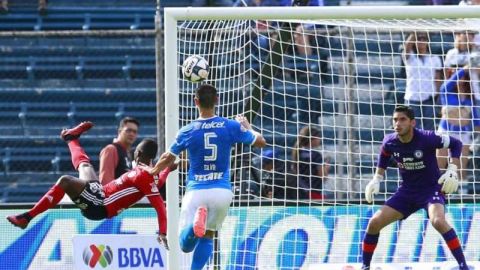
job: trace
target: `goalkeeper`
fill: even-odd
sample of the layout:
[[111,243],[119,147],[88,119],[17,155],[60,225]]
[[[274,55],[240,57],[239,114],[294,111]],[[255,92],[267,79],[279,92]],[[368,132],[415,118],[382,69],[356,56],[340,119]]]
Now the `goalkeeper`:
[[[363,261],[362,270],[370,270],[370,264],[379,236],[380,230],[394,221],[404,219],[418,210],[423,209],[427,210],[429,219],[435,229],[441,234],[459,265],[459,270],[468,270],[462,247],[454,229],[448,224],[445,218],[445,194],[454,193],[458,187],[458,178],[457,169],[462,147],[461,141],[447,135],[437,135],[432,131],[428,131],[415,128],[415,118],[413,110],[406,106],[399,106],[394,109],[393,119],[394,133],[385,136],[383,142],[375,175],[366,187],[365,194],[367,202],[372,203],[373,195],[378,193],[380,183],[384,178],[384,174],[391,157],[395,160],[403,181],[395,194],[387,200],[380,210],[375,213],[369,221],[366,233],[364,237],[362,248],[363,253],[362,257]],[[445,173],[441,175],[436,158],[436,151],[440,148],[449,148],[451,161]]]

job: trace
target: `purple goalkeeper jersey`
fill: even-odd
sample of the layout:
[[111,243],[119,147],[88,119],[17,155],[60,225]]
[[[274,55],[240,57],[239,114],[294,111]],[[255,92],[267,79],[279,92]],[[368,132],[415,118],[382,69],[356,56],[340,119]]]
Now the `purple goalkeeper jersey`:
[[378,168],[387,169],[390,160],[392,156],[396,163],[403,181],[399,189],[418,192],[425,191],[439,190],[440,185],[437,182],[440,176],[440,171],[437,164],[436,153],[436,149],[450,147],[452,157],[459,157],[461,150],[461,142],[447,135],[438,135],[431,131],[418,129],[414,129],[414,135],[412,140],[407,143],[402,143],[398,138],[396,133],[389,134],[385,136],[382,145],[381,151],[378,162]]

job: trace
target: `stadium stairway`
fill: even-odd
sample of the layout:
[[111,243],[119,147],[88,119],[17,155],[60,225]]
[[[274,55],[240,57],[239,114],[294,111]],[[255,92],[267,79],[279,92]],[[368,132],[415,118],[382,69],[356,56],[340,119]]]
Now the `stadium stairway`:
[[[90,157],[93,164],[98,168],[98,154],[102,147],[109,143],[116,135],[118,121],[125,116],[134,116],[141,122],[140,139],[147,137],[156,138],[156,115],[155,90],[151,88],[147,89],[128,89],[4,89],[0,91],[0,125],[3,129],[0,133],[0,183],[23,182],[25,175],[38,174],[46,174],[42,177],[36,177],[35,184],[40,179],[52,184],[61,173],[72,173],[73,169],[71,164],[69,150],[59,136],[61,130],[72,126],[82,121],[91,120],[97,125],[83,137],[81,141]],[[14,185],[9,184],[9,193],[13,192]]]

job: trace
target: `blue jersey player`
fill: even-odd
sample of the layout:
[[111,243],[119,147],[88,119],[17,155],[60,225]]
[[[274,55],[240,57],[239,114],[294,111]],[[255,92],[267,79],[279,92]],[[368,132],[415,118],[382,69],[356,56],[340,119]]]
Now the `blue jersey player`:
[[[362,246],[363,256],[363,262],[362,269],[370,269],[370,263],[378,241],[380,231],[386,226],[393,222],[406,218],[413,213],[421,209],[427,210],[429,219],[435,229],[441,234],[459,265],[459,270],[468,270],[461,245],[455,231],[447,222],[445,218],[445,199],[444,194],[454,193],[458,187],[458,180],[457,169],[462,147],[461,141],[447,135],[437,135],[433,132],[415,128],[415,119],[413,110],[406,106],[399,106],[394,109],[393,122],[395,132],[384,137],[375,175],[366,187],[365,193],[366,199],[370,204],[373,200],[373,195],[379,192],[379,182],[384,179],[384,173],[391,158],[395,160],[403,181],[395,194],[387,200],[383,206],[372,217],[369,222]],[[450,163],[445,173],[441,175],[436,158],[436,149],[449,148],[450,152]]]
[[267,144],[261,134],[253,130],[247,119],[240,115],[233,120],[215,115],[215,106],[218,100],[216,88],[205,83],[196,89],[195,104],[199,111],[200,117],[189,124],[180,129],[175,141],[167,152],[163,154],[150,173],[155,174],[174,162],[176,158],[182,151],[187,150],[189,159],[189,168],[186,193],[182,200],[179,229],[181,249],[185,252],[190,252],[194,251],[191,269],[202,269],[207,262],[213,250],[213,238],[215,231],[219,230],[226,216],[233,197],[230,181],[230,155],[232,146],[237,143],[250,144],[257,147],[263,147]]

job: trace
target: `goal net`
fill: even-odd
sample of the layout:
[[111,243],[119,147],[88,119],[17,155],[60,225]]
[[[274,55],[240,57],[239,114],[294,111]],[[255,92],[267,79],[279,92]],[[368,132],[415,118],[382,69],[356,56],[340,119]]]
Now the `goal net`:
[[[393,132],[392,117],[394,106],[409,103],[415,105],[416,95],[426,99],[417,105],[417,125],[438,130],[442,116],[442,104],[438,94],[443,83],[459,64],[477,67],[474,38],[480,26],[469,7],[444,7],[350,8],[286,8],[270,9],[166,9],[165,33],[166,47],[166,143],[171,144],[178,129],[199,116],[193,102],[194,89],[199,85],[183,79],[180,66],[185,58],[195,54],[203,56],[210,63],[210,75],[206,82],[215,85],[219,91],[218,115],[231,118],[240,113],[247,115],[255,129],[261,132],[268,142],[267,148],[260,150],[241,145],[232,149],[231,172],[235,198],[227,218],[217,238],[215,253],[209,264],[212,269],[348,269],[361,262],[361,243],[369,218],[396,190],[401,181],[393,163],[372,206],[363,200],[365,186],[372,178],[384,135]],[[445,243],[429,222],[424,211],[418,211],[406,220],[389,226],[382,231],[373,261],[374,265],[414,265],[443,267],[456,264]],[[480,210],[476,204],[480,190],[477,180],[478,151],[466,152],[459,193],[448,196],[447,218],[459,235],[468,261],[478,261],[480,257]],[[171,250],[169,256],[169,267],[185,260],[177,245],[178,202],[184,194],[186,171],[185,167],[178,172],[179,181],[170,181],[167,185]],[[477,95],[476,70],[470,69],[470,92]],[[412,34],[418,41],[408,53],[405,42]],[[444,59],[450,50],[464,46],[449,60]],[[461,36],[468,36],[470,44],[459,45]],[[417,92],[414,97],[406,95],[407,85]],[[463,109],[469,112],[480,109],[472,105]],[[426,43],[426,50],[418,49],[422,42]],[[467,121],[471,130],[475,128],[472,121]],[[469,133],[463,138],[473,138],[474,132]],[[475,95],[465,95],[475,101]],[[404,19],[407,13],[412,19]]]

